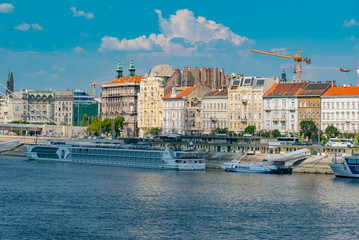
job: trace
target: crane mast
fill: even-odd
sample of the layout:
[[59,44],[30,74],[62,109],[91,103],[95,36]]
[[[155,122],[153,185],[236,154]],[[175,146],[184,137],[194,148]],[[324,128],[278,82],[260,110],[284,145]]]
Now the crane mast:
[[303,73],[301,62],[306,62],[304,63],[310,64],[311,62],[311,60],[307,58],[302,58],[301,55],[301,51],[302,50],[298,49],[298,53],[294,56],[293,56],[282,54],[271,52],[264,51],[251,49],[250,48],[249,52],[253,52],[267,55],[279,57],[285,58],[292,59],[298,63],[296,67],[296,80],[299,82],[303,81],[302,80],[302,71]]
[[94,82],[89,85],[92,87],[93,87],[93,96],[96,96],[96,85],[100,85],[105,84],[111,82],[109,81],[99,82],[95,82],[95,79]]

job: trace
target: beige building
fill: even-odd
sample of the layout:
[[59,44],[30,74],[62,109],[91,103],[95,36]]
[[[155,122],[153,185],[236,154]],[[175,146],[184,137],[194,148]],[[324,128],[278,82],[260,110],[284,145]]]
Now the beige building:
[[138,94],[138,103],[137,107],[138,115],[138,120],[139,136],[143,137],[148,133],[150,129],[157,128],[162,128],[163,114],[163,105],[164,89],[164,85],[173,73],[171,65],[156,65],[150,72],[145,75],[140,84],[140,91]]
[[22,120],[21,117],[22,113],[26,112],[23,109],[22,93],[20,92],[15,92],[7,95],[6,96],[5,104],[6,106],[4,108],[4,121],[5,123],[9,123],[13,121],[18,121]]
[[137,114],[137,96],[140,90],[140,85],[142,77],[135,75],[135,66],[131,60],[128,77],[123,77],[123,72],[121,63],[119,61],[116,71],[117,73],[115,79],[111,82],[107,84],[103,84],[102,87],[101,106],[100,104],[101,113],[100,115],[101,119],[108,118],[115,118],[119,116],[124,116],[125,122],[123,132],[123,136],[128,137],[138,137]]
[[228,122],[227,114],[228,92],[228,88],[218,89],[212,91],[204,96],[202,100],[202,134],[209,134],[213,130],[218,128],[222,129],[227,128]]
[[201,84],[197,86],[186,95],[185,100],[185,134],[188,135],[202,135],[203,126],[202,111],[202,104],[203,96],[204,96],[210,92],[211,92],[211,88],[210,87],[203,84]]
[[73,111],[74,93],[71,91],[56,91],[55,94],[55,109],[54,113],[55,115],[54,120],[56,124],[61,124],[59,123],[68,124],[72,124],[73,122],[73,115],[72,117]]
[[257,131],[263,129],[263,96],[274,84],[279,82],[279,78],[275,77],[266,78],[262,77],[244,77],[236,78],[233,75],[228,92],[228,113],[229,131],[233,131],[236,133],[244,131],[247,126],[254,125]]

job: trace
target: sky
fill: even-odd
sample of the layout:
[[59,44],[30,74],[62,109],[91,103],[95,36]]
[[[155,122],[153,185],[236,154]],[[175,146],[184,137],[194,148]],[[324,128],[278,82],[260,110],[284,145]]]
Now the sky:
[[116,67],[120,59],[126,75],[132,58],[138,75],[143,75],[157,64],[170,64],[174,70],[186,67],[211,67],[224,68],[226,74],[237,73],[249,76],[280,77],[281,71],[280,67],[285,65],[288,80],[293,78],[294,60],[247,52],[250,48],[295,56],[297,49],[302,49],[302,56],[311,59],[312,63],[303,70],[303,80],[324,81],[336,80],[337,84],[357,84],[358,76],[356,72],[342,73],[339,68],[357,69],[359,60],[359,1],[284,1],[192,1],[121,1],[117,0],[87,1],[10,0],[0,1],[0,83],[5,85],[9,69],[14,73],[15,89],[56,90],[79,89],[92,93],[91,82],[109,81],[114,79]]

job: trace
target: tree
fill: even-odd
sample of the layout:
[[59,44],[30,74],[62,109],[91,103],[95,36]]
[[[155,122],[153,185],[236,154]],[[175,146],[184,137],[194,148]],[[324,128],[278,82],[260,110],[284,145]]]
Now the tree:
[[228,133],[230,137],[234,137],[235,136],[235,132],[233,131],[229,131],[229,133]]
[[325,136],[323,134],[321,137],[321,143],[324,144],[325,144],[327,140]]
[[151,128],[149,131],[150,134],[157,135],[161,133],[162,131],[162,129],[160,128]]
[[303,132],[301,138],[301,143],[303,143],[305,139],[305,134]]
[[99,130],[100,122],[101,120],[97,117],[99,116],[95,116],[92,122],[88,127],[87,131],[89,135],[93,133],[94,135],[98,136],[100,135]]
[[255,130],[256,130],[256,126],[252,125],[250,125],[246,127],[244,131],[244,133],[249,134],[254,134]]
[[355,135],[354,140],[354,151],[357,152],[358,148],[358,135]]
[[278,138],[276,137],[281,137],[281,134],[279,130],[277,129],[275,129],[272,134],[273,137]]
[[85,113],[83,116],[83,118],[80,124],[80,126],[88,126],[89,124],[89,116]]
[[115,136],[120,136],[120,133],[123,128],[124,122],[124,118],[123,116],[119,116],[114,119],[115,125]]
[[65,122],[60,122],[60,126],[66,126],[68,124]]
[[105,118],[101,123],[101,129],[103,133],[107,133],[108,134],[112,132],[112,119],[108,118]]
[[216,132],[217,130],[217,133],[223,134],[225,134],[229,131],[228,130],[227,128],[217,128]]
[[325,130],[325,134],[326,134],[328,138],[335,137],[339,132],[337,128],[332,125],[329,125]]
[[314,140],[317,136],[317,127],[315,123],[314,122],[310,120],[311,121],[302,121],[300,124],[300,132],[302,136],[304,134],[305,137],[311,138],[312,138],[312,140],[314,135]]

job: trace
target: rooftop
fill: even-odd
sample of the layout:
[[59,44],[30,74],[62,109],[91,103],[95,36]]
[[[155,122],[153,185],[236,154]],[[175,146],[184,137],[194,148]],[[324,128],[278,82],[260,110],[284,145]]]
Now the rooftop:
[[277,83],[275,84],[265,93],[263,97],[294,97],[298,95],[309,83],[307,82],[296,82],[294,83]]
[[322,95],[325,91],[329,89],[332,84],[331,82],[327,83],[309,83],[298,95],[298,96],[303,97],[316,96],[318,97]]
[[228,96],[228,89],[226,88],[222,88],[224,89],[216,89],[210,92],[203,97],[221,96]]
[[176,87],[175,90],[176,90],[176,94],[174,98],[172,95],[172,91],[163,97],[163,99],[178,99],[182,98],[192,91],[195,87]]
[[108,84],[111,84],[126,83],[141,82],[142,77],[140,76],[135,76],[131,77],[130,75],[130,77],[114,78],[116,79]]
[[329,90],[325,92],[322,96],[359,96],[359,86],[342,86],[338,87],[333,87],[329,88]]

